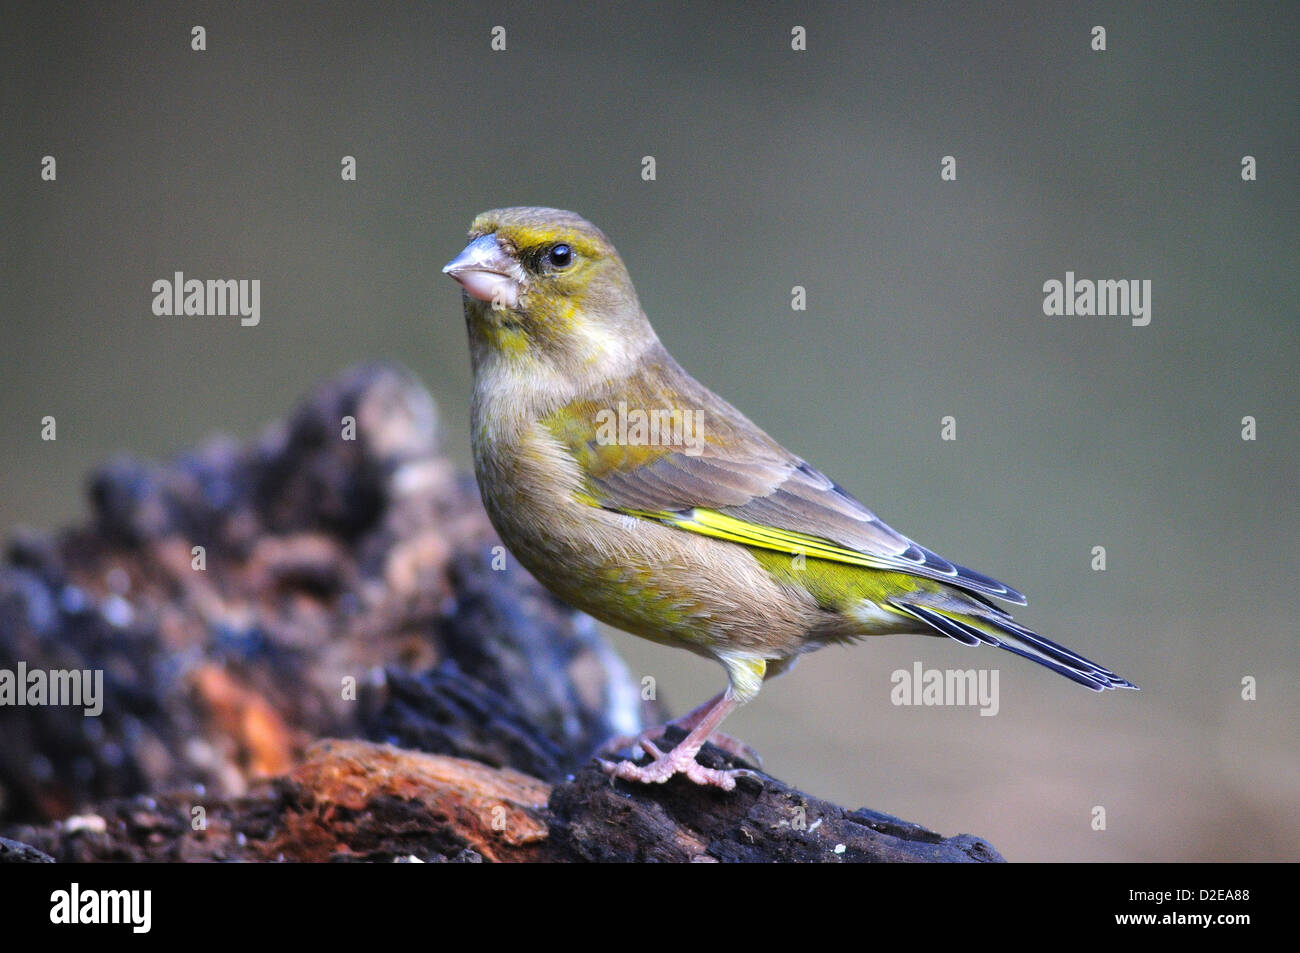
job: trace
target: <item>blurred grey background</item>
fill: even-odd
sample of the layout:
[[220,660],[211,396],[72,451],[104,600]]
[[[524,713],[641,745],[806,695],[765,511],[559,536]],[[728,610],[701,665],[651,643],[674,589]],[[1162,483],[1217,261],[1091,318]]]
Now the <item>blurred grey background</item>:
[[[318,381],[361,359],[400,359],[427,381],[445,415],[450,452],[468,467],[469,374],[458,288],[441,274],[475,212],[512,203],[571,207],[601,226],[619,247],[660,337],[686,367],[912,538],[1030,594],[1019,619],[1141,684],[1142,692],[1097,696],[1014,656],[924,638],[884,639],[811,656],[728,722],[783,780],[842,803],[888,811],[946,832],[985,835],[1011,860],[1293,860],[1300,856],[1300,661],[1296,634],[1298,345],[1297,26],[1296,4],[836,4],[601,4],[583,8],[557,2],[460,7],[401,3],[3,5],[4,250],[0,308],[0,532],[65,524],[81,516],[86,471],[117,452],[164,458],[219,432],[250,438]],[[236,319],[153,316],[151,283],[173,273],[262,280],[262,324],[244,329]],[[920,659],[928,667],[998,669],[1001,712],[892,706],[889,674]],[[1070,270],[1080,277],[1151,279],[1153,320],[1044,316],[1042,284]],[[683,712],[723,686],[720,668],[619,633],[612,636],[636,673],[653,675],[670,707]],[[357,156],[358,181],[340,181],[341,156]],[[38,439],[45,414],[58,418],[58,442]],[[791,312],[791,286],[807,287],[808,311]],[[1257,157],[1258,182],[1241,181],[1241,156]],[[40,159],[57,157],[57,182],[40,181]],[[957,182],[940,181],[942,156],[957,158]],[[1241,700],[1242,677],[1259,678],[1258,701]],[[506,26],[507,52],[490,50],[492,26]],[[807,52],[790,50],[792,26],[807,28]],[[1258,419],[1258,441],[1241,440],[1242,416]],[[1092,26],[1107,28],[1107,51],[1090,50]],[[193,25],[206,27],[207,51],[190,51]],[[940,441],[943,416],[956,417],[958,440]],[[656,157],[657,181],[640,179],[643,155]],[[1107,571],[1089,568],[1096,545],[1107,547]],[[1093,807],[1105,807],[1106,830],[1092,830]]]

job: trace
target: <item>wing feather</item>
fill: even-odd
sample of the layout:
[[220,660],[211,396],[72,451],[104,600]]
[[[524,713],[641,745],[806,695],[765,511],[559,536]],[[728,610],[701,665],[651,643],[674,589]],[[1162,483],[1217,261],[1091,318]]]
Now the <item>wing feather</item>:
[[[1022,594],[982,573],[951,563],[891,528],[828,477],[782,447],[730,405],[691,378],[661,346],[630,377],[610,384],[607,394],[570,403],[544,421],[581,464],[587,481],[586,495],[595,505],[738,543],[934,579],[974,593],[1024,605]],[[621,407],[692,411],[699,430],[695,440],[679,446],[626,447],[599,440],[597,414]]]

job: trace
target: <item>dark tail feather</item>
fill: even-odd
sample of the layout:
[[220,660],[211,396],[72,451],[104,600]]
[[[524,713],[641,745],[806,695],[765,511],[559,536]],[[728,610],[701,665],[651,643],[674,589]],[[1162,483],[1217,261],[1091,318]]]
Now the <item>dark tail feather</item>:
[[938,632],[969,646],[984,644],[1002,648],[1038,663],[1094,691],[1120,688],[1137,689],[1136,685],[1076,653],[1035,633],[1006,617],[995,617],[951,612],[913,603],[894,602],[894,607]]

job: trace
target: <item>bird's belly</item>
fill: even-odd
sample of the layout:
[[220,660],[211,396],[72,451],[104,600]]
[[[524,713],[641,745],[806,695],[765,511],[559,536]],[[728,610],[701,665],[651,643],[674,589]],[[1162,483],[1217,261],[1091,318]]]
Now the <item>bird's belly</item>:
[[800,592],[773,579],[744,548],[675,529],[656,522],[617,514],[574,500],[530,500],[525,490],[507,495],[484,493],[488,515],[509,550],[540,582],[570,604],[611,625],[647,639],[684,648],[712,658],[720,650],[742,652],[764,658],[782,658],[798,653],[808,632],[816,626],[818,611],[813,601]]
[[580,504],[587,512],[571,514],[554,513],[545,540],[513,531],[508,517],[496,525],[508,547],[534,576],[572,605],[609,624],[654,641],[683,647],[709,657],[719,650],[741,651],[765,658],[781,658],[797,653],[815,621],[816,606],[801,594],[774,581],[743,548],[697,536],[652,521],[636,519]]

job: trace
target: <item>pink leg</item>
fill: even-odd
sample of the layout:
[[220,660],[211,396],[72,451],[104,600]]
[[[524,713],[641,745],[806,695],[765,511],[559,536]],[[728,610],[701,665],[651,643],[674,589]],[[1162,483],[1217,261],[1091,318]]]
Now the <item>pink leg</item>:
[[[735,787],[737,777],[753,774],[745,769],[723,770],[711,769],[699,764],[694,757],[724,719],[740,703],[724,692],[709,704],[687,736],[669,752],[662,752],[648,739],[639,743],[654,760],[643,768],[628,760],[615,763],[602,760],[599,763],[604,771],[614,777],[642,783],[663,783],[680,772],[697,784],[731,790]],[[686,717],[696,716],[698,709]]]
[[[654,754],[646,744],[663,735],[669,727],[675,727],[687,733],[691,732],[712,709],[722,701],[726,693],[722,692],[684,715],[660,725],[650,727],[635,735],[614,737],[601,746],[600,751],[614,753],[629,747],[639,747],[648,754]],[[761,767],[762,761],[757,752],[747,744],[729,735],[714,731],[706,740],[731,756],[745,760]]]

